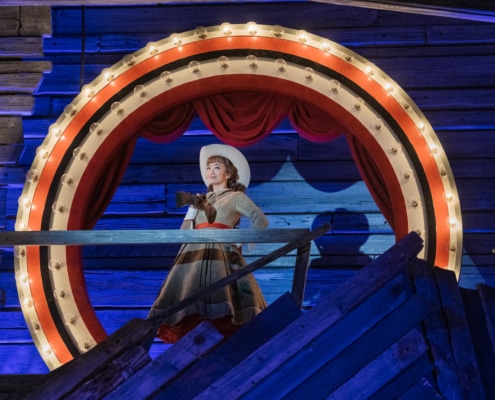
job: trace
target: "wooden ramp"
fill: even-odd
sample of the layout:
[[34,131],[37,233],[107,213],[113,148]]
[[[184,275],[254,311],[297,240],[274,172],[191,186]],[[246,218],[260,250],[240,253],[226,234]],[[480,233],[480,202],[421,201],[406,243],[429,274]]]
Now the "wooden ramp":
[[281,297],[256,318],[226,340],[206,321],[154,360],[149,359],[148,350],[154,338],[154,329],[148,320],[132,320],[89,352],[8,395],[8,399],[95,399],[99,398],[112,399],[282,399],[474,399],[495,398],[493,375],[495,339],[495,289],[480,285],[477,290],[459,289],[453,272],[434,268],[416,257],[422,246],[422,240],[413,232],[342,285],[329,297],[305,313],[289,293]]

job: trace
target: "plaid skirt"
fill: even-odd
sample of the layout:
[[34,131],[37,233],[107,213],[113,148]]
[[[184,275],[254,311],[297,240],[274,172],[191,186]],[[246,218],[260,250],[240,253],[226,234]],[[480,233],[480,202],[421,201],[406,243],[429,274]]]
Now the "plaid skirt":
[[[266,302],[256,281],[251,273],[235,282],[216,291],[205,298],[193,304],[162,320],[157,336],[167,343],[174,343],[203,320],[208,319],[226,337],[267,307]],[[246,265],[246,263],[237,246],[230,244],[209,243],[211,244],[186,244],[182,246],[166,279],[149,313],[148,318],[162,315],[164,309],[194,294]]]

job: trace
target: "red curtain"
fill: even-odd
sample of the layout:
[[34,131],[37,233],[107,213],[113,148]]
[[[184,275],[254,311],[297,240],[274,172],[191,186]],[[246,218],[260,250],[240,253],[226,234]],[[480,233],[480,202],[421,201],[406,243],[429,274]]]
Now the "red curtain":
[[120,182],[131,156],[135,141],[139,135],[155,143],[165,143],[173,141],[182,135],[188,128],[197,114],[205,124],[222,142],[235,146],[244,146],[258,142],[273,131],[283,118],[287,116],[296,131],[303,137],[311,141],[322,142],[330,141],[343,134],[347,134],[348,142],[359,170],[377,204],[392,228],[394,228],[393,209],[387,187],[374,160],[364,146],[343,126],[327,112],[311,104],[303,102],[291,97],[259,92],[231,92],[202,97],[165,111],[137,131],[132,142],[122,146],[118,156],[109,161],[105,172],[98,180],[90,203],[92,207],[87,210],[87,229],[93,226],[104,211]]

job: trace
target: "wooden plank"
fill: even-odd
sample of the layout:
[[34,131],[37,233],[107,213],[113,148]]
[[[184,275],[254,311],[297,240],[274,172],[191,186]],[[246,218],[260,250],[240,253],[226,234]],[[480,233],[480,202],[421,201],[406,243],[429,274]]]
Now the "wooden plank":
[[21,154],[24,149],[24,145],[17,145],[0,145],[0,164],[7,165],[16,165],[19,158]]
[[2,133],[0,136],[0,145],[11,144],[23,144],[23,132],[22,117],[0,117],[0,130]]
[[[445,398],[452,399],[463,399],[462,389],[460,384],[452,346],[450,339],[450,333],[442,310],[436,310],[423,321],[425,336],[429,344],[432,360],[435,366],[434,379],[440,394]],[[439,294],[437,288],[434,275],[434,270],[432,266],[423,260],[417,260],[412,266],[411,271],[417,293],[428,298],[435,299],[440,302]]]
[[34,6],[26,6],[20,7],[20,22],[21,24],[19,32],[20,36],[42,36],[42,37],[51,35],[52,31],[51,8],[49,5],[36,5]]
[[5,219],[6,211],[6,190],[2,189],[0,189],[0,230],[5,230],[6,224],[6,217]]
[[71,361],[52,371],[43,379],[43,382],[38,385],[25,388],[12,394],[10,398],[15,399],[37,399],[45,397],[56,398],[61,398],[71,393],[74,388],[83,383],[87,377],[100,371],[102,365],[106,365],[127,349],[133,346],[140,346],[149,347],[151,344],[151,339],[155,333],[152,327],[148,322],[143,320],[134,319],[130,321],[118,331],[100,343],[94,348]]
[[9,92],[34,93],[37,89],[41,83],[43,75],[40,73],[7,73],[5,74],[0,74],[0,91]]
[[493,332],[489,332],[485,315],[485,311],[478,291],[473,289],[460,288],[462,299],[466,312],[466,318],[468,323],[473,345],[484,393],[487,399],[495,397],[495,383],[493,379],[493,367],[495,364],[495,355],[490,335],[493,336]]
[[485,398],[479,369],[467,320],[466,315],[461,296],[454,272],[438,268],[435,268],[435,275],[441,302],[451,337],[451,342],[459,379],[464,399],[476,399]]
[[486,320],[487,329],[490,336],[491,343],[493,352],[495,349],[495,289],[493,286],[489,286],[481,283],[476,286],[476,288],[480,296],[480,297]]
[[5,57],[39,57],[43,56],[43,51],[42,38],[38,37],[9,37],[7,38],[0,38],[0,56]]
[[[421,239],[415,234],[410,234],[404,239],[374,262],[339,287],[333,294],[302,316],[294,323],[290,325],[276,336],[269,342],[261,347],[238,366],[218,380],[202,393],[198,398],[209,398],[226,395],[235,396],[245,393],[257,385],[266,376],[270,374],[312,340],[317,337],[330,325],[337,321],[367,299],[373,293],[396,275],[407,263],[409,258],[418,253],[422,245]],[[245,376],[250,376],[249,380],[245,380]]]
[[18,94],[16,95],[0,95],[0,115],[32,115],[34,107],[34,97],[29,95]]
[[63,398],[69,400],[92,400],[96,398],[100,399],[124,382],[130,376],[141,370],[151,361],[148,351],[141,346],[136,346],[128,349],[123,353],[107,364],[103,366],[102,370],[90,375],[82,385],[78,385],[69,395],[63,395]]
[[[22,168],[5,166],[5,167],[0,166],[0,187],[10,187],[8,188],[24,186],[25,181],[25,172]],[[3,211],[6,217],[7,212],[5,208]]]
[[290,323],[297,319],[302,314],[299,306],[287,291],[266,309],[231,336],[219,347],[193,365],[183,374],[161,390],[158,398],[179,398],[184,399],[193,398],[213,382],[239,363],[260,346],[265,343]]
[[397,397],[397,400],[418,400],[422,399],[427,400],[442,400],[442,397],[433,386],[426,378],[421,378],[418,382],[411,387],[404,393]]
[[[410,385],[416,382],[416,380],[411,381],[406,378],[416,378],[413,374],[407,375],[409,367],[413,365],[418,361],[422,361],[419,366],[422,373],[426,375],[431,367],[428,362],[426,354],[428,349],[420,332],[416,330],[412,330],[395,343],[367,366],[358,372],[348,381],[330,394],[327,398],[328,400],[359,398],[370,398],[379,392],[382,385],[395,379],[405,378],[406,384]],[[391,398],[396,398],[393,393]],[[388,398],[386,397],[377,397],[378,398]]]
[[44,376],[41,374],[2,374],[0,377],[0,396],[12,393],[16,390],[27,385],[31,385],[37,383],[35,382]]
[[35,72],[47,73],[51,72],[52,68],[52,61],[23,61],[3,61],[0,64],[0,74],[28,72],[34,73]]
[[18,36],[19,24],[20,26],[19,15],[20,7],[16,6],[2,6],[0,16],[0,37]]
[[[251,399],[259,398],[261,392],[269,398],[281,398],[300,399],[302,395],[311,393],[312,398],[324,398],[403,335],[425,314],[425,307],[418,298],[411,299],[412,291],[411,284],[407,276],[399,274],[353,310],[308,343],[274,372],[267,376],[245,395]],[[300,365],[306,366],[301,370]]]
[[299,306],[302,306],[303,303],[306,284],[309,261],[311,243],[307,243],[307,244],[297,249],[297,253],[294,271],[294,275],[291,293],[294,299]]
[[177,342],[177,343],[139,371],[110,393],[105,396],[105,399],[111,399],[136,398],[143,399],[152,395],[178,375],[182,373],[186,368],[203,357],[206,352],[210,350],[222,340],[223,336],[207,321],[205,321]]

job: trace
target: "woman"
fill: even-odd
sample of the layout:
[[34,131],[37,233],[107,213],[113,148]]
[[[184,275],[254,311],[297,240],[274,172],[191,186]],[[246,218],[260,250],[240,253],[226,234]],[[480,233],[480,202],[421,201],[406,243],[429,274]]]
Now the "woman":
[[[226,145],[213,144],[202,148],[200,152],[200,165],[202,176],[208,189],[206,196],[207,203],[216,209],[215,221],[209,223],[204,210],[191,206],[180,229],[211,229],[214,236],[214,229],[233,229],[242,214],[250,219],[253,229],[264,229],[269,224],[263,212],[244,194],[250,180],[250,171],[248,163],[240,151],[233,147]],[[156,335],[166,343],[174,343],[203,320],[207,319],[226,337],[263,310],[267,305],[253,276],[250,274],[219,290],[209,296],[163,320]],[[163,314],[163,309],[194,294],[246,264],[238,247],[234,244],[209,243],[207,244],[186,244],[182,246],[150,312],[148,318]]]

